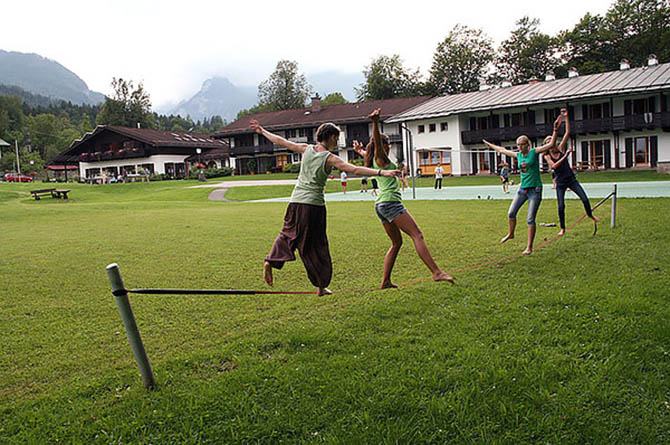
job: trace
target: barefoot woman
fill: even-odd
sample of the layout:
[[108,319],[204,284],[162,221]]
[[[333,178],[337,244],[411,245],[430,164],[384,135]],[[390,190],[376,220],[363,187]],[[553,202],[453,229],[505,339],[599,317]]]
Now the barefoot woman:
[[[561,143],[557,146],[554,142],[549,151],[543,156],[555,173],[556,192],[560,225],[561,229],[558,236],[562,236],[565,232],[565,194],[568,189],[572,190],[581,200],[585,209],[587,216],[596,222],[601,221],[597,217],[593,215],[590,203],[588,197],[576,177],[567,160],[568,156],[572,152],[572,148],[565,150],[570,132],[570,125],[567,110],[562,108],[561,113],[565,122],[566,130]],[[551,139],[548,135],[544,142],[549,143]]]
[[549,150],[555,143],[557,132],[563,118],[560,114],[554,123],[554,130],[548,143],[538,148],[530,148],[530,139],[524,135],[518,137],[516,142],[520,152],[514,152],[493,144],[485,140],[482,142],[489,147],[509,157],[516,157],[521,173],[521,182],[520,187],[511,204],[508,213],[509,233],[501,239],[501,244],[513,238],[516,225],[516,216],[520,208],[525,202],[529,201],[527,217],[528,231],[528,241],[527,246],[523,253],[525,255],[531,254],[533,249],[533,243],[536,231],[535,218],[542,199],[542,184],[540,174],[539,155]]
[[[397,178],[385,176],[379,178],[380,193],[376,200],[375,210],[392,244],[385,256],[381,288],[398,287],[391,282],[391,273],[402,243],[402,231],[411,237],[418,255],[430,270],[434,281],[448,281],[453,283],[453,278],[439,268],[432,257],[426,245],[421,231],[412,217],[402,204],[399,182]],[[355,141],[354,149],[365,158],[365,165],[383,171],[396,170],[396,165],[390,161],[388,155],[390,146],[388,136],[380,134],[379,123],[380,109],[376,109],[369,116],[372,121],[373,131],[373,141],[368,145],[366,150]]]
[[337,147],[340,129],[332,123],[321,124],[316,133],[317,145],[295,143],[266,130],[255,120],[251,120],[251,129],[276,144],[303,155],[297,183],[291,196],[284,220],[284,225],[264,263],[264,279],[269,286],[273,284],[272,268],[281,269],[286,261],[295,261],[294,251],[298,249],[309,279],[317,289],[318,296],[331,293],[327,288],[332,278],[332,264],[326,232],[326,214],[324,188],[331,169],[336,168],[341,171],[357,175],[366,175],[370,176],[378,174],[389,177],[400,173],[396,170],[374,170],[349,164],[329,151]]

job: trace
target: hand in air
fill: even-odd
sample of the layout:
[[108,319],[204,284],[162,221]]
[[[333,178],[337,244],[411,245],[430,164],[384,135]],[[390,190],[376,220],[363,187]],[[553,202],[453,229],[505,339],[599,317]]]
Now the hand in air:
[[365,156],[366,152],[363,145],[358,140],[354,140],[353,143],[353,147],[354,151],[363,156]]
[[368,118],[374,121],[378,121],[380,117],[381,110],[382,109],[378,108],[368,115]]
[[563,118],[567,118],[568,116],[568,110],[566,108],[562,108],[561,111],[561,115],[565,117]]
[[255,132],[259,134],[262,134],[262,131],[263,129],[257,120],[253,119],[250,122],[250,128]]
[[563,114],[559,114],[559,115],[556,119],[554,123],[554,130],[558,130],[562,122],[563,118]]

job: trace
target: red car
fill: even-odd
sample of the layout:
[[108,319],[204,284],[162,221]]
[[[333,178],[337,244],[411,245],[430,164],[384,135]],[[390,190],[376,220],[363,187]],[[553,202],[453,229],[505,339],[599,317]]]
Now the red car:
[[5,181],[10,182],[32,182],[33,180],[34,179],[29,176],[23,175],[24,174],[12,173],[7,173],[5,176]]

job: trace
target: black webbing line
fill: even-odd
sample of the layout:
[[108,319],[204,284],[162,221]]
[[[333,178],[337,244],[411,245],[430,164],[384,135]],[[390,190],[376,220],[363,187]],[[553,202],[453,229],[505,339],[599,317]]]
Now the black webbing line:
[[166,295],[243,295],[266,294],[313,294],[316,292],[310,291],[276,291],[254,290],[221,289],[154,289],[149,288],[145,289],[127,289],[126,293],[141,294]]

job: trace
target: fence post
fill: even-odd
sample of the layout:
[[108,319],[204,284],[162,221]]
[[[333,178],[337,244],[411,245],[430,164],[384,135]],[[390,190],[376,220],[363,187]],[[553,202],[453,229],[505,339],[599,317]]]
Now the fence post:
[[614,190],[612,193],[612,218],[611,225],[613,229],[616,224],[616,184],[614,184]]
[[122,280],[118,266],[115,262],[106,267],[112,290],[112,292],[115,297],[132,350],[137,364],[141,374],[144,385],[147,389],[153,389],[156,385],[154,376],[132,311],[127,292]]

